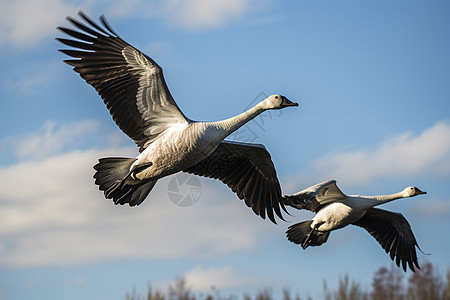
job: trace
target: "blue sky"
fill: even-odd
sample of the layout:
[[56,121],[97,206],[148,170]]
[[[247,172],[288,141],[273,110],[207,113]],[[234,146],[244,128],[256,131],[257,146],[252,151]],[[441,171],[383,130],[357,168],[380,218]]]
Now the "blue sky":
[[201,197],[195,205],[185,208],[174,206],[168,196],[168,184],[175,176],[160,181],[143,204],[136,208],[113,206],[94,185],[92,165],[102,156],[134,156],[138,152],[133,142],[118,130],[96,92],[64,63],[56,37],[63,37],[55,28],[69,25],[64,18],[82,9],[94,19],[104,13],[112,26],[124,39],[155,59],[163,68],[170,89],[179,106],[188,117],[195,120],[220,120],[240,113],[263,95],[278,93],[300,103],[298,108],[263,114],[231,138],[263,143],[271,153],[285,194],[293,193],[319,182],[335,178],[344,193],[368,195],[394,193],[410,185],[417,186],[429,194],[386,204],[383,208],[403,213],[410,223],[421,248],[432,255],[419,254],[419,262],[430,261],[443,273],[450,267],[450,241],[441,234],[450,228],[450,200],[447,193],[450,175],[450,3],[446,1],[322,1],[225,0],[109,1],[19,0],[0,3],[0,279],[0,299],[122,299],[134,287],[143,294],[148,283],[163,290],[178,277],[183,276],[195,291],[208,291],[213,284],[223,295],[252,293],[269,286],[276,295],[285,287],[303,297],[321,298],[323,279],[333,288],[339,276],[347,274],[369,289],[373,273],[381,266],[391,267],[392,262],[373,238],[360,228],[348,228],[332,233],[328,242],[321,247],[304,250],[286,240],[284,233],[289,225],[311,217],[312,213],[291,211],[288,221],[275,225],[254,215],[226,186],[210,179],[200,179]]

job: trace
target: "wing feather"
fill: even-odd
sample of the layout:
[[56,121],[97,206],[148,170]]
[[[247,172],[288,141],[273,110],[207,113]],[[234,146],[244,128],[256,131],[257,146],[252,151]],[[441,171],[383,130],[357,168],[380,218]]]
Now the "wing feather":
[[107,22],[104,16],[100,17],[103,27],[93,21],[85,13],[79,12],[82,22],[68,16],[67,20],[78,30],[62,27],[57,27],[60,31],[77,40],[62,38],[56,38],[63,44],[73,48],[59,50],[74,59],[64,60],[89,84],[94,87],[103,100],[113,119],[122,131],[135,141],[142,151],[157,137],[173,124],[191,122],[183,114],[173,99],[165,81],[161,67],[153,60],[120,38]]
[[270,220],[275,223],[275,215],[284,220],[281,209],[286,210],[282,202],[281,189],[276,173],[275,168],[269,153],[263,145],[252,144],[223,141],[211,155],[199,163],[182,171],[206,177],[218,179],[227,185],[236,193],[239,198],[244,200],[245,204],[252,209],[255,213],[263,218],[267,215]]
[[353,224],[364,228],[375,238],[386,252],[390,254],[391,259],[400,267],[400,263],[403,268],[406,271],[407,264],[412,271],[420,267],[417,260],[416,246],[418,249],[419,247],[409,224],[405,217],[401,214],[374,208],[370,208],[362,218]]
[[329,180],[312,186],[292,195],[284,196],[283,202],[287,205],[289,205],[298,209],[304,209],[316,212],[326,205],[333,202],[345,200],[346,196],[340,190],[337,186],[335,180]]

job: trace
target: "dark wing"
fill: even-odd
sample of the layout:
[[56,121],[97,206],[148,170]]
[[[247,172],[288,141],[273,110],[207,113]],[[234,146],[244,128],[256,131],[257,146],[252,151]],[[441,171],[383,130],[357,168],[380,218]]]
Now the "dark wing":
[[406,263],[409,267],[414,273],[416,267],[420,269],[417,259],[416,248],[418,245],[411,228],[408,222],[401,213],[396,213],[374,208],[370,208],[362,218],[353,224],[364,228],[377,240],[385,251],[390,254],[391,259],[395,261],[398,267],[402,262],[402,266],[405,272],[406,270]]
[[279,218],[284,221],[280,208],[286,211],[282,202],[281,189],[277,176],[275,168],[269,153],[263,145],[223,141],[211,155],[199,163],[182,171],[202,176],[218,179],[230,187],[236,193],[239,198],[244,200],[247,206],[251,208],[258,215],[265,219],[266,212],[268,217],[272,222],[276,223],[274,216],[274,211]]
[[135,141],[142,151],[160,134],[170,126],[190,122],[182,113],[173,99],[166,84],[161,67],[153,60],[120,38],[110,27],[103,16],[100,19],[104,27],[95,23],[82,12],[78,13],[84,21],[84,23],[67,16],[68,21],[77,27],[78,31],[62,27],[57,27],[61,31],[78,40],[57,38],[61,43],[75,48],[69,50],[65,49],[60,51],[76,59],[65,60],[65,62],[73,67],[87,83],[93,86],[102,98],[111,114],[113,119],[122,131]]
[[330,180],[325,182],[317,184],[292,195],[284,196],[283,204],[289,205],[295,208],[300,209],[304,209],[309,210],[315,212],[319,211],[322,207],[330,203],[343,200],[347,197],[340,190],[337,186],[335,180]]

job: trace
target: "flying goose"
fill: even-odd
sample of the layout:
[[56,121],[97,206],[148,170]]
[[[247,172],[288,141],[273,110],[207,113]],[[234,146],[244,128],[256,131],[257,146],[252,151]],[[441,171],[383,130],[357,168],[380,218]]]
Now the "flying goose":
[[223,139],[264,111],[271,109],[279,109],[299,105],[280,95],[272,95],[245,112],[225,120],[214,122],[199,122],[191,120],[183,114],[172,97],[164,78],[162,69],[155,61],[126,42],[114,31],[103,16],[99,17],[103,27],[90,19],[87,15],[80,11],[81,22],[68,16],[67,20],[79,30],[58,26],[59,30],[75,39],[56,38],[59,42],[76,49],[65,49],[60,51],[75,59],[64,60],[89,84],[94,87],[103,100],[117,126],[137,144],[140,154],[135,158],[110,157],[99,159],[99,163],[95,165],[95,182],[104,193],[105,197],[113,200],[115,204],[127,204],[134,206],[141,204],[160,178],[181,171],[219,179],[230,187],[258,215],[265,219],[266,212],[270,220],[275,223],[273,210],[279,218],[283,219],[280,208],[284,209],[280,187],[273,163],[267,150],[261,145],[228,142]]
[[390,254],[392,260],[396,259],[396,263],[400,268],[400,262],[405,272],[407,263],[412,272],[419,267],[415,247],[419,248],[409,223],[402,214],[379,209],[372,207],[398,199],[410,197],[426,193],[415,187],[407,187],[401,192],[389,195],[374,196],[344,195],[337,186],[335,180],[331,180],[310,187],[290,196],[285,196],[284,204],[299,209],[306,209],[316,213],[313,219],[295,224],[289,227],[286,233],[289,240],[296,244],[300,244],[304,250],[309,246],[319,246],[326,242],[331,231],[344,227],[350,224],[364,228],[377,240],[385,251]]

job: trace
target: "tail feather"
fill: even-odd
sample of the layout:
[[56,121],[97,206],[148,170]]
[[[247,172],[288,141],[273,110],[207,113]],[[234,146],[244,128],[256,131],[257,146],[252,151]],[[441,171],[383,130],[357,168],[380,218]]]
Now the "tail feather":
[[[319,246],[326,242],[329,236],[330,232],[326,232],[312,231],[311,225],[313,220],[309,220],[307,221],[301,222],[290,226],[286,233],[288,240],[296,244],[300,244],[305,250],[309,246]],[[305,242],[308,238],[308,243],[305,244]]]
[[145,199],[156,183],[157,180],[147,181],[134,180],[131,177],[127,178],[130,174],[131,165],[137,160],[134,158],[126,158],[112,157],[110,158],[103,158],[99,159],[99,163],[94,166],[96,173],[94,174],[95,184],[99,185],[99,189],[103,191],[107,199],[113,199],[114,203],[123,205],[128,203],[131,206],[135,206],[141,204]]
[[99,159],[99,163],[94,166],[94,168],[97,172],[94,174],[95,184],[99,185],[99,189],[106,192],[119,181],[121,180],[129,173],[131,166],[136,160],[135,158],[108,157]]

